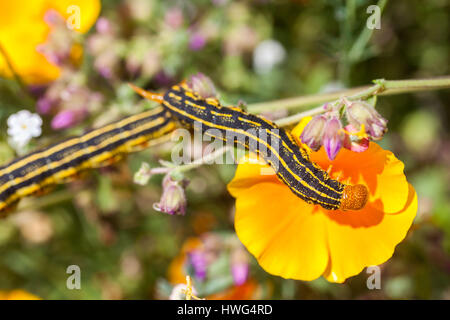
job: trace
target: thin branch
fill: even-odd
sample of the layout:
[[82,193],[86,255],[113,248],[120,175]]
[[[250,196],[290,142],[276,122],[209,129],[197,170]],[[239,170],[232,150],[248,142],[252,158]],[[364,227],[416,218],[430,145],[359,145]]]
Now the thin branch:
[[4,57],[3,58],[5,62],[13,77],[19,86],[27,95],[29,94],[25,84],[15,69],[10,58],[8,54],[0,42],[0,55]]
[[375,94],[380,95],[388,95],[429,90],[434,90],[450,88],[450,76],[438,78],[423,79],[409,80],[386,80],[382,79],[374,81],[376,85],[353,88],[330,93],[310,95],[284,99],[260,103],[250,104],[246,107],[248,111],[254,113],[259,113],[281,109],[285,110],[296,109],[301,110],[311,106],[321,104],[335,100],[345,96],[352,100],[367,98]]
[[188,164],[182,165],[175,168],[179,172],[184,172],[198,167],[209,162],[209,161],[213,160],[229,151],[233,150],[235,148],[227,144],[227,146],[221,148],[205,156],[200,157],[192,162]]
[[[358,92],[351,95],[346,95],[345,92],[352,92],[354,91],[340,91],[341,94],[337,100],[331,101],[327,101],[333,104],[343,97],[345,97],[349,100],[356,100],[367,99],[375,95],[390,95],[409,92],[415,92],[427,90],[434,90],[446,88],[450,88],[450,77],[444,77],[442,78],[407,80],[388,80],[380,79],[374,81],[374,85],[366,87]],[[291,125],[299,122],[303,117],[312,116],[325,112],[323,106],[320,106],[313,109],[295,114],[291,116],[277,120],[276,122],[280,127]]]

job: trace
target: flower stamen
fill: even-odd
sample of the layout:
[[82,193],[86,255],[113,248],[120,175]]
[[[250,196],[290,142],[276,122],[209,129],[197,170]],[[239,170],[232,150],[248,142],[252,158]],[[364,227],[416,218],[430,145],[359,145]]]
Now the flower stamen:
[[344,129],[342,129],[344,133],[350,136],[355,136],[361,139],[368,138],[368,134],[365,131],[365,124],[361,124],[360,126],[360,130],[357,132],[350,132]]

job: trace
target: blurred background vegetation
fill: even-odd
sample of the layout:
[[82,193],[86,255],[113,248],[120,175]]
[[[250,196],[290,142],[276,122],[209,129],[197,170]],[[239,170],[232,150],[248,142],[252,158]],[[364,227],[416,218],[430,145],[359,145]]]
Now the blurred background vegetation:
[[[0,164],[6,163],[16,155],[7,142],[6,120],[9,115],[24,108],[43,114],[44,130],[41,137],[34,140],[30,148],[42,146],[126,115],[138,112],[153,105],[137,98],[125,84],[129,81],[154,90],[162,90],[196,72],[201,72],[211,77],[220,93],[221,100],[236,105],[239,100],[250,103],[322,92],[368,84],[375,78],[404,79],[449,75],[450,2],[445,0],[407,0],[388,1],[383,11],[380,30],[375,30],[367,43],[361,42],[360,34],[366,29],[367,7],[377,2],[362,0],[335,1],[327,0],[208,0],[186,1],[138,0],[108,1],[104,0],[97,26],[78,39],[84,49],[83,60],[78,67],[63,67],[61,77],[49,85],[27,86],[27,92],[14,80],[0,79]],[[169,159],[172,145],[165,144],[128,157],[126,161],[90,174],[80,181],[58,187],[50,195],[22,201],[19,212],[0,222],[0,290],[22,288],[45,299],[144,299],[167,298],[174,278],[170,270],[189,238],[213,234],[216,241],[233,242],[233,200],[225,189],[234,174],[235,165],[205,165],[186,174],[191,183],[187,189],[188,208],[186,215],[173,217],[154,211],[151,205],[161,197],[161,176],[153,177],[146,187],[133,184],[133,175],[144,160],[157,167],[159,159]],[[410,299],[450,299],[450,167],[449,112],[450,90],[379,97],[377,109],[389,122],[389,132],[380,143],[405,163],[407,176],[419,194],[419,210],[409,235],[398,246],[393,257],[382,266],[382,290],[368,290],[366,286],[368,275],[365,271],[341,284],[332,284],[321,278],[311,282],[285,280],[265,273],[253,258],[249,258],[251,284],[244,294],[231,297],[286,299]],[[230,253],[224,253],[211,272],[204,294],[218,294],[233,287],[230,277]],[[85,115],[62,130],[50,125],[58,111],[80,107],[57,97],[71,87],[83,104]],[[82,290],[68,290],[66,268],[74,264],[81,267]],[[288,114],[281,110],[266,115],[275,118]],[[53,105],[50,112],[40,109],[50,99]],[[92,94],[99,100],[93,104]]]

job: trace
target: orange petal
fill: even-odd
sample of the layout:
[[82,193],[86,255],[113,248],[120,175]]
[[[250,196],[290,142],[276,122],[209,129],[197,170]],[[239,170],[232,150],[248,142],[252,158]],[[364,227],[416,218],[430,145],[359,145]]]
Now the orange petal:
[[308,204],[298,198],[274,176],[262,176],[259,171],[266,166],[244,162],[238,166],[235,177],[229,185],[229,190],[236,199],[235,227],[239,238],[267,272],[287,278],[311,280],[322,274],[330,281],[343,282],[346,278],[358,274],[365,267],[382,263],[391,257],[397,244],[404,238],[414,219],[417,209],[417,197],[413,188],[409,185],[403,172],[403,164],[391,152],[384,150],[375,143],[371,143],[368,150],[362,153],[357,153],[346,150],[342,150],[334,161],[330,161],[323,150],[311,154],[311,159],[324,169],[331,168],[331,175],[334,179],[339,176],[341,181],[353,184],[362,183],[368,187],[371,194],[367,207],[359,211],[329,211],[317,206]]
[[[60,74],[60,68],[52,64],[41,54],[36,49],[37,46],[46,42],[50,29],[44,20],[44,14],[49,9],[55,9],[64,17],[68,18],[72,13],[66,11],[70,5],[77,5],[80,9],[80,32],[86,32],[95,22],[100,11],[100,1],[96,0],[35,0],[31,1],[19,0],[14,1],[0,1],[0,44],[5,52],[16,73],[21,77],[24,82],[32,84],[43,84],[58,78]],[[0,74],[8,77],[12,77],[12,73],[4,57],[0,53]]]
[[209,300],[250,300],[255,298],[255,293],[258,287],[258,283],[251,279],[239,286],[233,286],[221,292],[207,296],[206,299]]
[[34,295],[26,291],[19,289],[14,289],[16,290],[8,291],[0,291],[0,300],[41,300],[41,298]]
[[[14,69],[26,83],[40,83],[47,82],[56,78],[59,74],[59,68],[49,63],[45,57],[36,51],[37,46],[45,42],[50,27],[43,21],[44,7],[44,0],[30,1],[16,0],[18,1],[0,1],[0,43]],[[3,55],[0,53],[0,74],[4,75],[8,77],[12,77],[11,71]]]
[[274,172],[269,165],[265,164],[264,161],[259,159],[256,155],[252,153],[244,157],[239,160],[239,164],[236,170],[235,175],[232,181],[228,184],[227,188],[231,195],[235,196],[236,198],[241,190],[245,190],[250,187],[258,183],[280,183]]
[[375,143],[371,142],[368,149],[364,152],[358,153],[342,148],[338,155],[334,161],[330,161],[323,149],[311,154],[311,160],[315,162],[325,169],[332,165],[335,176],[341,172],[341,181],[348,179],[349,184],[356,184],[361,183],[368,187],[370,194],[369,202],[376,202],[376,207],[386,213],[395,213],[401,210],[408,199],[408,183],[403,171],[404,167],[403,163],[396,158],[392,152],[383,149]]
[[[338,218],[332,219],[328,219],[326,225],[328,237],[328,244],[330,252],[330,263],[324,275],[329,281],[336,282],[342,282],[349,277],[353,276],[361,272],[364,267],[381,264],[388,260],[392,255],[397,244],[404,239],[413,221],[417,211],[417,196],[413,187],[409,185],[408,199],[406,203],[399,213],[394,215],[385,214],[372,204],[368,204],[363,211],[347,212],[336,212],[335,217],[342,215]],[[349,218],[340,214],[348,215],[361,216],[360,219],[354,218],[353,224],[348,224]],[[381,220],[375,224],[370,223],[370,219],[370,217]],[[366,216],[366,222],[364,220],[364,216]],[[328,214],[329,218],[332,213]],[[341,222],[345,219],[345,223]]]
[[237,197],[236,204],[235,227],[239,239],[256,258],[263,269],[272,274],[288,278],[303,280],[313,280],[320,276],[324,271],[328,263],[328,253],[325,224],[326,216],[318,212],[313,212],[314,206],[308,204],[297,197],[285,186],[279,183],[259,183],[246,189],[241,189],[235,193]]

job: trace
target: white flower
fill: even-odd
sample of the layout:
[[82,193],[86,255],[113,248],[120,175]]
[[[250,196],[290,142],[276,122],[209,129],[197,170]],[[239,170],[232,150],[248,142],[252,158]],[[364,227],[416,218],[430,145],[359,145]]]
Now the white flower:
[[279,42],[275,40],[270,39],[262,42],[257,46],[253,53],[253,62],[254,68],[257,73],[262,74],[270,72],[275,66],[279,64],[285,59],[286,53],[284,48]]
[[17,113],[13,114],[9,117],[7,121],[8,127],[7,133],[11,138],[10,143],[16,150],[22,148],[27,145],[30,140],[34,137],[39,137],[41,133],[42,120],[38,114],[33,114],[27,110],[22,110]]

